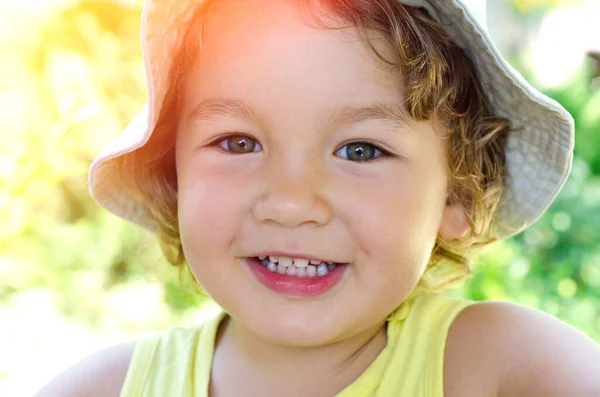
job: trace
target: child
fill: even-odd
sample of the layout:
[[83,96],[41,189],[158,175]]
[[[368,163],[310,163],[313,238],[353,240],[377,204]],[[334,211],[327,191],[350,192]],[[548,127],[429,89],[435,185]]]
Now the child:
[[201,286],[224,310],[211,321],[193,328],[176,327],[160,336],[107,349],[77,364],[41,391],[40,396],[478,396],[600,396],[600,349],[593,342],[555,319],[523,307],[501,303],[477,303],[445,298],[439,291],[457,285],[469,272],[468,250],[520,232],[533,223],[551,203],[565,181],[572,161],[573,121],[562,107],[533,89],[505,63],[472,13],[458,0],[148,0],[143,16],[142,40],[148,76],[149,105],[91,168],[90,186],[93,197],[108,210],[158,233],[166,257],[175,265],[188,266]]

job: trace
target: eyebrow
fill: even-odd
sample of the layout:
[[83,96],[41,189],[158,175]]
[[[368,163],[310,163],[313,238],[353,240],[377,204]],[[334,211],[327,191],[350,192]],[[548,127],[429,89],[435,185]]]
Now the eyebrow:
[[365,106],[345,106],[335,110],[330,114],[328,122],[333,125],[345,125],[357,123],[368,120],[378,120],[389,121],[401,127],[406,127],[409,123],[410,117],[406,109],[399,103],[375,103]]
[[263,113],[259,111],[246,102],[240,100],[234,99],[211,97],[200,102],[189,114],[188,119],[190,122],[194,120],[206,120],[219,115],[229,115],[240,118],[243,118],[257,122],[261,124],[267,124],[268,117]]
[[[368,120],[381,120],[391,122],[405,128],[409,123],[410,117],[406,109],[399,103],[380,103],[376,103],[364,106],[344,106],[332,111],[327,118],[327,125],[347,125],[357,123]],[[219,115],[228,115],[253,121],[262,125],[268,125],[268,116],[248,103],[241,100],[225,98],[211,97],[200,102],[190,113],[188,117],[189,122],[196,120],[206,120]]]

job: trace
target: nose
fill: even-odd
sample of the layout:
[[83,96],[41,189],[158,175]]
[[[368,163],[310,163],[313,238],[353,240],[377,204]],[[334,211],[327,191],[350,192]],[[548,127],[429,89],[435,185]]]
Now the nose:
[[256,202],[253,209],[255,218],[261,222],[274,222],[289,228],[296,227],[305,224],[312,224],[318,226],[327,224],[331,220],[333,213],[332,207],[326,198],[322,189],[323,183],[315,171],[312,177],[305,172],[303,178],[286,171],[280,166],[270,176],[267,181],[265,192]]

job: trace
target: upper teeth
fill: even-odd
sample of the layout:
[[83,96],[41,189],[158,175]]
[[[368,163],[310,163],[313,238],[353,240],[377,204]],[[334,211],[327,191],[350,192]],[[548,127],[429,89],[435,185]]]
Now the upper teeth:
[[337,266],[335,263],[329,262],[324,262],[317,260],[311,260],[299,258],[292,258],[284,256],[259,256],[258,258],[267,269],[272,272],[277,272],[281,274],[286,274],[290,276],[295,276],[300,278],[307,277],[325,276]]
[[[277,263],[287,267],[293,265],[299,268],[304,268],[308,267],[309,263],[317,266],[322,263],[327,264],[332,262],[324,262],[317,260],[311,260],[299,258],[292,258],[284,256],[269,256],[269,261],[273,263]],[[259,260],[264,260],[268,257],[264,256],[259,256]]]

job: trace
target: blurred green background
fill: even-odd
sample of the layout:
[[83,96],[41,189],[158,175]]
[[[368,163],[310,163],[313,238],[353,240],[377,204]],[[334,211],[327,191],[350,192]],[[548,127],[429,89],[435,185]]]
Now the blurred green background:
[[[87,189],[87,169],[94,156],[125,126],[147,99],[139,38],[141,1],[30,0],[0,3],[0,227],[0,396],[28,395],[68,364],[106,345],[139,336],[146,329],[164,329],[175,322],[185,323],[197,320],[203,313],[197,309],[202,299],[180,288],[176,271],[165,264],[153,238],[141,230],[107,213],[90,200]],[[491,33],[513,65],[542,90],[563,104],[575,116],[577,131],[576,155],[572,175],[557,201],[534,227],[513,239],[495,245],[480,258],[473,279],[455,294],[478,300],[507,300],[534,307],[556,316],[600,342],[600,59],[585,55],[588,51],[600,53],[600,31],[585,30],[585,26],[600,25],[600,18],[584,20],[587,14],[600,15],[600,1],[519,0],[509,1],[487,1]],[[559,39],[548,36],[557,30],[552,26],[561,26]]]

